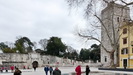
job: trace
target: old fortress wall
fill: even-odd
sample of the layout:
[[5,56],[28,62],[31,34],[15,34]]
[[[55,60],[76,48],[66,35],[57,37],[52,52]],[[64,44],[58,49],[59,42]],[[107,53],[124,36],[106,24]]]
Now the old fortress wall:
[[1,53],[0,56],[0,65],[7,66],[15,66],[19,68],[23,68],[23,66],[27,67],[32,68],[32,64],[33,62],[37,62],[38,63],[38,67],[41,67],[46,65],[55,66],[64,66],[65,64],[74,65],[75,62],[76,64],[76,61],[68,59],[56,57],[56,56],[45,55],[41,55],[38,53],[30,53],[26,54],[14,53]]

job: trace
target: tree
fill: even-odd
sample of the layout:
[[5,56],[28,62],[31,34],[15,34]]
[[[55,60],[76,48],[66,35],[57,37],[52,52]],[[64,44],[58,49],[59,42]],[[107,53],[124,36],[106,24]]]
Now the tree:
[[69,56],[69,59],[77,60],[78,58],[78,53],[75,51],[77,50],[73,51],[71,54],[70,52],[68,58]]
[[20,52],[21,53],[26,53],[34,51],[32,49],[32,48],[34,45],[30,40],[28,37],[23,37],[19,38],[19,39],[15,41],[16,50]]
[[46,55],[47,54],[46,51],[39,49],[34,50],[38,53],[41,53],[39,54],[44,55],[45,54]]
[[37,44],[38,46],[37,42],[33,41],[35,42],[32,42],[34,46],[33,47],[35,51],[37,48]]
[[73,59],[74,60],[78,60],[79,55],[75,49],[70,46],[67,46],[66,52],[64,53],[63,57],[66,58]]
[[5,48],[9,48],[8,45],[7,45],[3,42],[1,42],[0,45],[0,49],[3,50]]
[[71,53],[76,51],[73,47],[69,46],[67,46],[67,52],[70,52]]
[[97,60],[100,61],[100,45],[94,44],[91,46],[90,59],[93,60],[95,63]]
[[[107,28],[108,26],[107,27],[103,20],[100,16],[99,12],[101,12],[101,11],[104,7],[102,6],[106,6],[110,4],[111,3],[120,3],[124,6],[122,8],[124,9],[127,5],[128,6],[133,5],[133,1],[131,0],[67,0],[68,3],[70,7],[75,6],[73,7],[78,7],[82,5],[82,4],[86,4],[85,10],[85,14],[88,21],[89,18],[88,24],[89,22],[89,26],[91,26],[91,29],[87,30],[87,32],[85,31],[77,31],[77,35],[81,37],[86,38],[88,40],[94,40],[98,41],[101,45],[102,49],[103,49],[108,53],[109,53],[111,61],[110,62],[110,67],[117,66],[114,63],[114,56],[118,58],[116,59],[119,60],[118,55],[119,46],[119,42],[118,41],[120,36],[118,36],[119,28],[119,27],[121,23],[119,23],[118,28],[117,26],[117,30],[114,24],[114,20],[110,20],[110,18],[113,18],[114,18],[115,15],[113,14],[110,16],[112,17],[108,18],[105,19],[112,24],[110,25],[112,29],[112,36],[110,36],[110,33]],[[98,37],[101,35],[98,35],[101,30],[101,27],[105,32],[105,34],[108,39],[110,44],[108,45],[112,47],[112,49],[108,50],[106,46],[105,48],[105,44],[103,44],[103,40],[102,40]],[[124,15],[122,14],[121,14],[122,17]],[[122,18],[121,21],[119,22],[122,22]],[[94,20],[91,19],[94,18]],[[115,54],[116,51],[116,56]],[[123,10],[122,11],[123,14]],[[118,61],[117,62],[118,64]]]
[[47,53],[51,55],[60,56],[61,56],[66,52],[66,48],[68,48],[62,43],[61,38],[55,37],[51,37],[48,41],[47,48],[46,46],[47,50]]
[[81,49],[79,56],[80,60],[82,61],[89,60],[90,54],[90,50],[88,49]]
[[98,60],[99,62],[100,60],[100,45],[95,44],[91,45],[91,48],[87,49],[81,49],[79,56],[80,60],[83,61],[87,60],[91,60],[95,62]]
[[48,41],[47,39],[41,39],[39,42],[40,46],[41,44],[42,49],[46,51],[46,49]]
[[1,42],[0,45],[0,51],[1,49],[3,53],[15,53],[15,49],[13,48],[11,48],[3,42]]

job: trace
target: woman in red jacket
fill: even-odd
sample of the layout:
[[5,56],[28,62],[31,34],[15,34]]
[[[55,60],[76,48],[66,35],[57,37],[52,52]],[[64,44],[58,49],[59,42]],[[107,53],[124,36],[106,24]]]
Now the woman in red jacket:
[[81,75],[81,66],[79,65],[75,68],[76,74],[77,75]]
[[14,66],[11,66],[10,68],[13,73],[14,70]]

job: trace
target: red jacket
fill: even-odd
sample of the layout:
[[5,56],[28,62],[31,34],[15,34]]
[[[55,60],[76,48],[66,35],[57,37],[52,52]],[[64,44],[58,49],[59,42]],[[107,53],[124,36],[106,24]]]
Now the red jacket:
[[75,68],[76,74],[77,75],[81,75],[81,69],[80,65]]
[[10,69],[13,70],[14,70],[14,66],[11,66]]

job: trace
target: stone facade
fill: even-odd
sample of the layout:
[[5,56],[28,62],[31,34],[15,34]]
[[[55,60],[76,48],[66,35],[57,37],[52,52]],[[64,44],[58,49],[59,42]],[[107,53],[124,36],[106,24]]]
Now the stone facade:
[[23,68],[24,65],[27,69],[27,67],[32,68],[32,63],[35,61],[39,62],[38,63],[38,67],[41,67],[46,65],[57,66],[63,66],[64,64],[75,65],[72,63],[76,61],[68,59],[60,58],[55,56],[45,55],[41,55],[38,53],[30,53],[26,54],[14,53],[1,53],[0,56],[0,65],[9,66],[13,66],[11,65],[15,66],[19,68]]
[[[118,34],[119,36],[118,31],[118,29],[121,24],[124,20],[130,20],[130,11],[128,7],[124,7],[124,9],[122,5],[116,4],[112,2],[106,7],[106,8],[102,10],[101,16],[101,20],[102,20],[109,33],[109,37],[110,36],[112,41],[114,41],[113,36],[114,35],[113,32],[112,24],[114,26],[115,32],[115,36],[116,34],[115,38],[118,39]],[[101,30],[101,41],[107,50],[112,50],[111,43],[110,45],[109,39],[107,35],[104,27],[102,25]],[[105,66],[109,66],[109,65],[111,61],[110,56],[101,46],[101,63]],[[114,63],[117,63],[116,54],[115,52],[114,59],[115,57]]]

